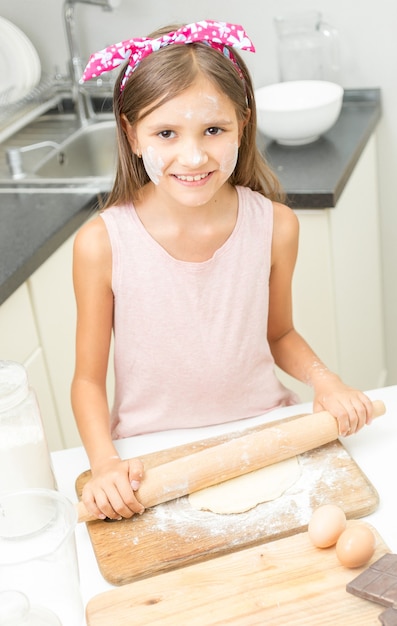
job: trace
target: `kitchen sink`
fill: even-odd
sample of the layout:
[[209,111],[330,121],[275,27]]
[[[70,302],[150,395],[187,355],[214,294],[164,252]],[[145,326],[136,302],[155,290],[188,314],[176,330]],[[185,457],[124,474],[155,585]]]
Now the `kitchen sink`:
[[86,180],[92,178],[98,178],[112,182],[114,177],[116,165],[116,130],[114,121],[95,123],[79,129],[68,138],[56,149],[41,160],[33,170],[33,174],[41,179],[80,180]]
[[[46,189],[62,188],[63,190],[90,189],[106,192],[110,190],[113,184],[116,169],[117,157],[116,126],[113,116],[105,116],[83,127],[76,127],[65,115],[65,119],[48,119],[32,125],[34,130],[28,127],[17,137],[11,138],[4,147],[4,154],[11,153],[16,160],[18,174],[12,176],[5,163],[5,156],[3,156],[3,168],[0,167],[0,191],[18,188],[31,191]],[[57,132],[46,132],[55,128]]]

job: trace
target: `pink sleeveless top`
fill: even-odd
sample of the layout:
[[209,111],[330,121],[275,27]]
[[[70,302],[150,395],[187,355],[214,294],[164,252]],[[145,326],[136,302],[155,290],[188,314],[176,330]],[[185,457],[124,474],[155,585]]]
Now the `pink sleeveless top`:
[[273,204],[260,194],[238,186],[238,215],[235,227],[229,238],[209,260],[197,263],[181,261],[174,258],[150,236],[139,219],[133,206],[110,207],[101,214],[107,228],[112,248],[112,286],[114,294],[114,357],[116,384],[111,428],[113,437],[118,438],[167,429],[197,427],[236,420],[261,414],[274,408],[295,403],[298,398],[278,381],[274,372],[274,362],[267,342],[268,294],[273,220]]

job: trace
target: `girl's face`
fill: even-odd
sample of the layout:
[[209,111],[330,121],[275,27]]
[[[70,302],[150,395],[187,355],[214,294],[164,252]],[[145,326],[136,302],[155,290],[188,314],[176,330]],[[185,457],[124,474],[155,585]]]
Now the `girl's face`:
[[127,122],[125,127],[131,148],[134,152],[141,154],[147,174],[159,192],[167,195],[172,202],[187,206],[200,206],[210,201],[227,181],[235,168],[243,125],[238,119],[232,101],[204,77],[200,77],[194,84],[177,96],[156,109],[132,127]]

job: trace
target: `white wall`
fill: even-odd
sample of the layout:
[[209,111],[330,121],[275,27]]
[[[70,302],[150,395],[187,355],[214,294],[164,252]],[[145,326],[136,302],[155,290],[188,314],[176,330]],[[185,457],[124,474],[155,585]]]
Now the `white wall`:
[[[395,32],[397,25],[397,0],[383,0],[360,2],[353,0],[300,0],[299,8],[317,9],[340,32],[342,65],[341,80],[344,87],[380,87],[382,91],[383,115],[378,134],[378,141],[382,244],[384,268],[384,295],[389,377],[388,384],[397,384],[397,279],[397,213],[394,200],[397,190],[396,165],[397,161],[397,39]],[[82,50],[84,56],[111,43],[134,36],[142,36],[161,25],[209,18],[239,23],[244,26],[256,45],[257,55],[246,53],[245,58],[252,72],[256,87],[278,80],[273,17],[288,10],[296,10],[296,0],[216,0],[201,0],[197,2],[186,0],[122,0],[120,7],[113,13],[103,12],[99,7],[83,5],[76,6]],[[63,0],[0,0],[0,15],[12,21],[26,33],[38,50],[44,71],[52,74],[56,69],[65,73],[67,54],[62,18]],[[362,304],[363,316],[367,307],[371,306],[371,292]]]

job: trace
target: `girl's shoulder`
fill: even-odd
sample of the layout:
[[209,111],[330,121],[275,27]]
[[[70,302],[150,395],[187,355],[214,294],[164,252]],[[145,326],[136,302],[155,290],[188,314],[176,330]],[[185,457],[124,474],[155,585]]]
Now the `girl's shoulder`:
[[236,188],[239,198],[243,200],[248,203],[260,203],[265,204],[271,201],[262,194],[258,191],[253,190],[250,186],[241,186],[237,185]]
[[248,206],[257,206],[272,212],[274,216],[274,220],[286,221],[291,224],[297,223],[297,218],[293,210],[283,203],[272,200],[267,197],[260,192],[252,189],[246,186],[238,186],[236,187],[239,197],[239,199]]
[[299,222],[297,216],[291,208],[284,204],[277,202],[273,202],[273,246],[282,250],[290,248],[295,251],[297,248],[299,236]]
[[98,261],[108,254],[110,249],[110,243],[106,227],[101,215],[98,215],[91,219],[80,228],[75,236],[74,243],[74,256],[83,257],[92,261]]
[[248,186],[235,186],[240,200],[248,206],[257,206],[269,210],[273,211],[273,205],[278,203],[266,196],[263,192],[255,190]]

